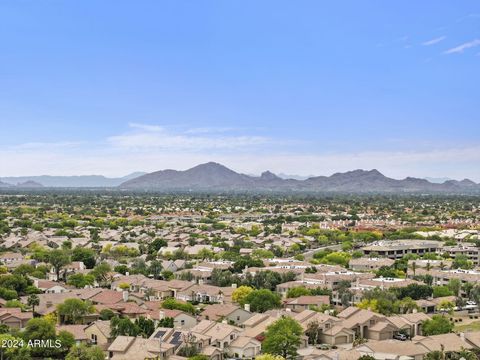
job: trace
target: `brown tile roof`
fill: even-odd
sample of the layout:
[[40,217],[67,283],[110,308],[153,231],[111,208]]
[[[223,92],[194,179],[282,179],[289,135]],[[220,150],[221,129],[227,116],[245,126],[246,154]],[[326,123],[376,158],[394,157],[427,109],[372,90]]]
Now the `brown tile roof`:
[[88,340],[88,338],[85,332],[85,328],[87,328],[87,325],[57,325],[56,328],[58,334],[61,331],[66,331],[72,334],[77,341]]
[[123,301],[123,293],[118,291],[112,290],[104,290],[89,299],[94,303],[103,304],[114,304]]

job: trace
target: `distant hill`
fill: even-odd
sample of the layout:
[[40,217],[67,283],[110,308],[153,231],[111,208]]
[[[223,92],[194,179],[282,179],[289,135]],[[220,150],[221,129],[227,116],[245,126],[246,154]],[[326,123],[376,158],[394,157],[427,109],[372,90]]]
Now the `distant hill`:
[[9,188],[14,186],[14,185],[0,181],[0,188]]
[[104,176],[98,175],[70,176],[51,176],[47,175],[37,176],[13,177],[4,177],[0,179],[3,183],[14,184],[23,183],[32,181],[42,185],[45,187],[56,187],[75,188],[88,187],[92,188],[99,187],[116,187],[127,181],[146,174],[145,172],[136,172],[126,176],[117,178],[108,178]]
[[29,189],[35,188],[39,188],[43,187],[43,185],[37,182],[29,180],[30,181],[27,181],[20,183],[17,184],[16,187],[21,188],[31,188]]
[[125,182],[119,186],[123,189],[165,191],[281,191],[366,193],[370,192],[391,193],[480,193],[480,185],[468,179],[460,181],[450,180],[440,184],[430,182],[424,179],[410,177],[400,180],[388,178],[377,170],[357,170],[325,176],[310,177],[304,180],[284,179],[268,171],[257,177],[238,173],[218,163],[209,162],[184,171],[170,170],[164,170],[146,174]]
[[447,181],[452,180],[451,178],[445,177],[436,178],[432,177],[425,177],[424,179],[432,183],[443,183]]

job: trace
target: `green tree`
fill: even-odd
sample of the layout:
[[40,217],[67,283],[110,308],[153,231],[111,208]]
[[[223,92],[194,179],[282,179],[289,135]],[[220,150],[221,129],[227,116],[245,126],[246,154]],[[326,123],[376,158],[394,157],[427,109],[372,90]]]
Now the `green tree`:
[[445,360],[446,358],[445,354],[443,350],[434,350],[436,351],[432,351],[424,355],[423,360]]
[[85,316],[94,312],[94,308],[92,304],[88,301],[84,301],[80,299],[74,298],[67,299],[61,304],[57,305],[57,312],[60,318],[60,323],[71,324],[80,324]]
[[318,342],[320,338],[322,330],[321,326],[317,320],[308,323],[305,333],[308,338],[308,343],[315,346]]
[[97,346],[88,346],[84,344],[72,347],[64,360],[104,360],[105,356],[101,348]]
[[110,309],[106,309],[108,308],[101,310],[99,315],[101,320],[111,320],[115,315],[115,313]]
[[56,351],[58,354],[58,356],[65,357],[66,355],[69,351],[74,345],[75,344],[75,340],[74,336],[70,332],[62,330],[58,333],[57,338],[57,339],[61,346]]
[[153,321],[154,320],[143,318],[145,317],[139,317],[139,318],[135,320],[135,324],[139,329],[139,335],[144,336],[142,337],[148,338],[152,335],[155,329],[155,325]]
[[[207,360],[211,359],[207,356],[202,354],[198,354],[190,357],[188,357],[188,360]],[[258,358],[257,356],[256,359]]]
[[239,287],[233,291],[232,296],[232,300],[237,303],[243,306],[245,304],[245,300],[250,293],[254,291],[255,290],[251,287],[247,286],[241,286]]
[[461,288],[462,288],[462,284],[460,279],[450,279],[447,286],[452,291],[455,296],[459,296]]
[[252,267],[263,267],[264,265],[262,260],[260,259],[252,259],[252,258],[248,256],[240,258],[238,261],[236,261],[230,270],[235,273],[240,273],[247,267],[251,268]]
[[440,297],[451,296],[455,294],[446,286],[436,286],[434,287],[433,288],[433,297],[435,298]]
[[426,336],[443,334],[452,332],[454,326],[449,319],[441,315],[432,315],[432,319],[424,321],[422,327],[423,334]]
[[107,263],[106,262],[102,262],[96,266],[95,267],[90,273],[101,286],[107,286],[110,282],[111,278],[110,280],[109,274],[112,270],[111,266]]
[[452,268],[457,269],[472,269],[473,267],[473,262],[469,260],[467,256],[462,254],[457,254],[452,263]]
[[[54,342],[57,338],[55,328],[55,323],[45,318],[33,318],[28,321],[24,330],[22,333],[22,336],[26,342],[30,341],[39,340]],[[41,358],[45,358],[52,357],[58,355],[59,350],[55,348],[45,347],[34,347],[29,349],[33,357]]]
[[173,298],[167,298],[162,304],[162,308],[169,309],[173,310],[174,309],[183,311],[194,315],[196,314],[196,310],[194,306],[192,304],[188,303],[180,302]]
[[449,313],[449,314],[453,313],[455,307],[455,303],[452,302],[447,300],[442,300],[437,306],[437,311],[445,313]]
[[297,350],[301,343],[301,337],[303,334],[303,330],[300,324],[292,318],[288,317],[282,317],[267,327],[265,334],[265,338],[262,344],[262,350],[266,353],[274,355],[279,355],[286,359],[295,359],[297,356]]
[[363,355],[359,357],[358,360],[376,360],[376,358],[370,355]]
[[158,324],[159,327],[172,328],[174,327],[174,319],[171,317],[166,317],[162,319],[161,319]]
[[287,298],[297,298],[301,296],[307,295],[311,295],[312,294],[310,290],[304,287],[293,287],[295,288],[290,288],[287,292]]
[[156,260],[152,260],[150,263],[150,265],[148,268],[149,275],[153,275],[154,280],[155,279],[159,279],[161,277],[161,273],[163,269],[162,263],[160,261]]
[[255,357],[255,360],[285,360],[282,356],[269,354],[268,353],[264,353],[264,354],[259,355]]
[[125,336],[138,336],[141,332],[140,328],[128,318],[121,318],[117,316],[112,318],[110,322],[111,332],[112,337]]
[[70,275],[67,280],[67,284],[74,286],[77,288],[84,288],[87,286],[91,286],[94,284],[95,280],[94,276],[90,274],[86,274],[79,273],[71,275]]
[[250,304],[250,308],[252,312],[258,312],[262,313],[266,311],[271,309],[280,307],[281,303],[281,299],[279,295],[267,289],[261,289],[259,290],[255,290],[250,293],[245,299],[245,304]]
[[[32,358],[30,354],[30,350],[27,346],[19,347],[14,347],[0,346],[0,359],[7,360],[31,360]],[[0,334],[0,344],[8,344],[8,342],[20,342],[22,339],[14,336],[10,334],[2,333],[4,334]]]
[[85,265],[87,269],[91,269],[95,266],[96,260],[96,253],[91,249],[79,247],[76,247],[72,252],[72,261],[82,261]]
[[68,255],[67,251],[60,249],[53,249],[48,255],[48,261],[53,267],[56,274],[57,281],[61,280],[60,279],[60,272],[62,268],[71,262],[70,256]]

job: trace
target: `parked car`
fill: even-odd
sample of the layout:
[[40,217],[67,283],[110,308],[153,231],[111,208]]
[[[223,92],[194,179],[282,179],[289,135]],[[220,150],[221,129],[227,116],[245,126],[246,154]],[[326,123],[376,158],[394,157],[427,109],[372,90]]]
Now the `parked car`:
[[393,335],[393,338],[397,340],[404,341],[408,340],[408,336],[402,333],[397,333]]

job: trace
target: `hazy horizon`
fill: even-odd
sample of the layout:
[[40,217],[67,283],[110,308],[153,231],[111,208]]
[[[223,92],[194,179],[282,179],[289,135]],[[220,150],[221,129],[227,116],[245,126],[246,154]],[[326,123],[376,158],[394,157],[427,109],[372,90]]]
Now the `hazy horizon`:
[[151,172],[168,168],[184,169],[210,161],[218,162],[238,172],[258,174],[265,170],[296,175],[326,175],[358,169],[377,169],[385,175],[397,179],[408,177],[470,179],[480,183],[480,122],[478,118],[478,95],[480,91],[480,3],[472,1],[457,3],[430,1],[406,5],[402,3],[340,1],[332,3],[304,1],[301,6],[286,1],[198,2],[189,3],[145,1],[141,3],[106,1],[100,3],[88,0],[80,2],[29,2],[5,1],[0,4],[2,55],[0,61],[0,177],[46,175],[100,175],[118,177],[137,171]]
[[[89,177],[87,176],[96,177],[104,177],[108,179],[115,179],[127,177],[133,175],[137,175],[148,174],[149,172],[140,170],[117,176],[106,176],[102,174],[69,174],[65,175],[47,174],[11,176],[10,175],[0,176],[0,181],[2,180],[14,178],[25,178],[48,177]],[[306,175],[302,174],[294,174],[286,172],[274,172],[269,169],[265,169],[261,172],[257,173],[239,171],[229,166],[222,163],[220,164],[236,172],[250,176],[257,177],[261,176],[262,172],[269,171],[273,172],[276,175],[284,179],[297,179],[302,180],[313,177],[322,176],[331,176],[339,172],[326,173],[310,174]],[[418,177],[418,178],[427,180],[432,183],[442,183],[451,180],[456,180],[458,181],[466,179],[471,179],[467,177],[465,178],[456,178],[442,177],[438,178],[425,176],[427,177]],[[341,172],[346,172],[358,170],[362,170],[367,171],[376,170],[386,176],[397,180],[401,180],[405,178],[399,178],[391,177],[384,173],[381,169],[371,168],[367,169],[356,168]],[[171,170],[184,171],[190,169],[191,167],[185,168],[168,168],[158,169],[154,171]],[[193,166],[201,165],[200,163]]]

